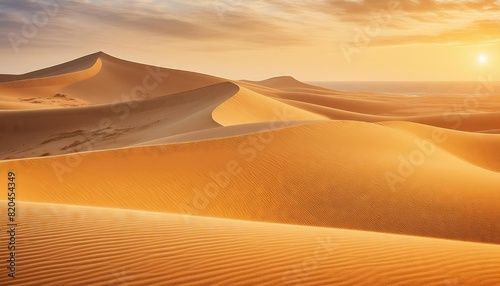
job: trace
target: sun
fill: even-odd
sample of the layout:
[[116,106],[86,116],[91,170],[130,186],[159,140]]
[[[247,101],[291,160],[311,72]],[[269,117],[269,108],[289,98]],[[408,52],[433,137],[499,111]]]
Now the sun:
[[478,58],[478,62],[482,64],[486,63],[487,61],[487,57],[484,55],[480,55]]

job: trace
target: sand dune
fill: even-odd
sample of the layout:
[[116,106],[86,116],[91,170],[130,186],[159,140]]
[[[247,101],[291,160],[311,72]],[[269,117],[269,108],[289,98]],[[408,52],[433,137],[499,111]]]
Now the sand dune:
[[[22,111],[14,112],[0,112],[0,130],[5,137],[0,152],[0,158],[12,158],[37,157],[43,154],[48,155],[64,154],[82,151],[107,149],[128,146],[182,133],[220,126],[212,118],[212,111],[238,91],[238,86],[228,82],[182,93],[139,101],[108,104],[68,109],[66,108]],[[21,147],[18,142],[24,142]]]
[[244,83],[260,86],[269,87],[269,88],[285,90],[310,89],[320,91],[326,91],[330,92],[332,91],[321,87],[310,85],[302,82],[290,76],[282,76],[280,77],[276,77],[268,79],[261,81],[241,81]]
[[38,87],[55,86],[58,88],[90,78],[98,74],[101,70],[102,66],[102,62],[100,59],[96,59],[95,63],[87,69],[80,70],[75,72],[52,76],[46,76],[35,78],[28,76],[25,78],[17,80],[0,83],[0,88],[7,89],[6,93],[13,92],[15,91],[11,89],[17,90],[23,88],[30,88],[30,89]]
[[[408,97],[393,95],[344,92],[335,91],[302,83],[291,77],[279,77],[261,81],[233,81],[240,88],[240,92],[219,109],[226,108],[238,112],[238,120],[232,116],[219,121],[230,121],[234,124],[243,124],[261,122],[272,119],[274,115],[270,110],[283,107],[282,103],[299,115],[296,120],[332,119],[339,120],[353,120],[371,122],[394,121],[408,121],[452,129],[477,132],[500,129],[499,120],[500,97],[490,93],[487,88],[479,88],[479,96],[439,96]],[[100,52],[65,64],[23,75],[4,78],[5,83],[0,83],[0,90],[3,94],[0,103],[1,109],[34,109],[97,104],[106,104],[164,96],[195,89],[227,81],[216,77],[189,72],[153,67],[121,60]],[[71,105],[66,102],[47,103],[43,98],[50,98],[59,93],[64,94],[80,103]],[[21,101],[35,98],[36,104],[29,104],[30,101]],[[215,112],[214,119],[221,115]],[[241,112],[246,112],[244,121]]]
[[[12,98],[22,98],[37,97],[41,98],[50,97],[58,93],[66,94],[71,97],[88,102],[90,104],[102,104],[151,98],[195,89],[223,82],[223,79],[191,72],[160,68],[129,62],[115,58],[104,53],[100,52],[61,65],[22,75],[8,77],[4,78],[4,82],[0,82],[0,92]],[[20,104],[19,108],[24,107]]]
[[0,82],[6,83],[4,82],[22,81],[29,80],[52,77],[61,76],[66,76],[67,74],[71,74],[76,73],[87,70],[93,67],[99,61],[99,57],[104,53],[99,52],[89,55],[64,63],[54,66],[31,72],[25,74],[17,75],[0,75]]
[[[78,106],[87,105],[88,103],[85,99],[77,98],[65,94],[60,91],[67,86],[92,77],[96,75],[101,71],[102,65],[102,61],[98,58],[98,54],[93,54],[68,63],[34,72],[23,75],[13,76],[4,78],[0,77],[0,92],[2,96],[0,99],[0,109],[8,110],[23,109],[43,109],[59,107]],[[63,98],[56,98],[63,93],[66,100],[60,100]]]
[[[369,122],[399,121],[420,123],[432,126],[464,131],[479,132],[490,130],[496,130],[499,126],[500,112],[488,111],[474,112],[452,111],[449,106],[444,106],[428,115],[408,115],[404,116],[398,115],[377,115],[343,109],[336,108],[310,103],[303,101],[298,101],[286,99],[277,99],[279,101],[298,108],[315,113],[334,120],[351,120]],[[460,99],[456,99],[456,104],[460,104]],[[415,112],[415,114],[420,114],[420,112]]]
[[[500,128],[500,98],[496,92],[492,92],[482,85],[476,90],[470,92],[476,96],[431,95],[419,97],[410,97],[394,95],[345,92],[335,91],[300,83],[290,77],[281,77],[259,82],[240,81],[238,84],[255,92],[275,99],[280,102],[335,120],[352,120],[369,122],[402,121],[420,123],[445,128],[459,130],[479,132],[487,130],[495,130]],[[293,88],[287,88],[288,83]]]
[[[497,285],[500,281],[498,266],[500,246],[356,231],[248,222],[196,217],[190,217],[188,222],[180,215],[41,204],[23,203],[22,226],[23,232],[19,234],[19,248],[24,254],[19,260],[18,285],[220,285],[443,285]],[[8,283],[3,275],[0,284]]]
[[290,121],[317,120],[326,120],[326,117],[285,104],[252,91],[243,87],[239,87],[239,92],[222,104],[217,107],[212,114],[215,121],[224,126],[231,125],[246,124],[260,122]]
[[[0,169],[17,173],[19,211],[19,285],[283,285],[500,285],[498,266],[500,262],[500,97],[485,93],[474,97],[432,95],[417,97],[335,91],[303,83],[291,77],[279,77],[261,81],[234,81],[197,73],[156,67],[130,62],[99,52],[67,63],[22,75],[0,75]],[[323,238],[328,241],[327,256],[316,262]],[[0,176],[0,184],[7,185],[5,176]],[[6,283],[2,274],[0,284]]]
[[103,67],[98,75],[88,79],[66,87],[60,91],[96,104],[110,103],[120,101],[139,100],[183,92],[208,86],[227,81],[216,77],[190,72],[156,67],[130,62],[115,58],[106,54],[101,54],[100,58],[103,62]]
[[[500,183],[499,153],[492,151],[499,145],[500,139],[497,135],[469,134],[463,136],[457,132],[435,129],[443,134],[435,138],[446,139],[430,145],[433,128],[408,123],[404,124],[384,126],[358,122],[338,121],[306,124],[262,133],[188,143],[122,149],[35,159],[9,161],[4,163],[12,169],[23,170],[25,191],[19,197],[25,201],[83,205],[168,212],[261,221],[347,228],[485,242],[499,243],[500,219],[500,194],[497,189]],[[482,146],[474,152],[472,144]],[[150,199],[146,201],[141,199],[145,193]]]

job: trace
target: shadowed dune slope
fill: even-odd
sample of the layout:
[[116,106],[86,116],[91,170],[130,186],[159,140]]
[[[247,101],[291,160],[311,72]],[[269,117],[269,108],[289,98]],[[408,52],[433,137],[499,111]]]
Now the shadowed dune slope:
[[220,126],[212,118],[212,113],[215,108],[235,94],[239,90],[236,85],[226,82],[199,89],[177,94],[139,101],[118,103],[67,109],[67,108],[41,110],[11,111],[0,111],[0,136],[2,143],[0,150],[0,159],[7,158],[20,158],[72,153],[72,152],[119,148],[170,136]]
[[138,146],[145,146],[158,145],[170,143],[178,143],[213,139],[231,137],[255,133],[284,128],[292,126],[306,124],[314,121],[290,121],[284,122],[265,122],[227,126],[223,126],[180,134],[157,139],[136,144]]
[[[20,217],[18,253],[16,285],[231,285],[486,285],[498,285],[500,281],[498,267],[500,256],[500,246],[484,244],[346,230],[271,224],[165,214],[44,204],[22,203]],[[10,282],[2,274],[0,282],[3,286]]]
[[[453,239],[500,243],[500,193],[499,152],[491,152],[500,142],[500,136],[480,134],[463,134],[452,131],[406,123],[387,126],[358,122],[340,121],[313,123],[260,133],[198,142],[113,150],[43,158],[0,162],[5,169],[21,170],[19,177],[25,189],[18,195],[21,200],[26,201],[136,209],[260,221],[335,227],[448,238]],[[472,152],[472,143],[482,147]],[[432,145],[429,136],[439,139]]]

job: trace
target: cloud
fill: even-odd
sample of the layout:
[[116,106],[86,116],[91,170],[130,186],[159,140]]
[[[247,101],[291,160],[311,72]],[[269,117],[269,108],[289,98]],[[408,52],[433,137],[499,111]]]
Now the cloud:
[[485,11],[500,11],[500,6],[496,0],[382,0],[363,0],[359,2],[355,1],[339,0],[329,0],[324,2],[321,8],[325,13],[342,14],[347,20],[349,15],[369,15],[371,11],[382,10],[387,10],[392,5],[396,5],[400,6],[402,11],[406,13],[437,13],[455,11],[474,11],[478,12]]
[[[275,46],[298,45],[304,44],[304,39],[296,35],[284,24],[263,15],[247,12],[236,4],[226,7],[225,22],[221,19],[215,6],[208,3],[204,5],[194,1],[177,1],[161,2],[140,0],[123,2],[119,1],[98,1],[80,0],[76,1],[50,0],[49,3],[59,3],[59,12],[49,18],[49,24],[38,27],[40,32],[31,44],[54,41],[61,42],[67,41],[69,46],[78,41],[116,41],[119,36],[127,36],[131,38],[121,40],[121,44],[133,44],[141,41],[151,44],[155,41],[160,42],[181,40],[202,45],[215,42],[224,43],[234,48],[241,45],[266,46]],[[4,46],[10,44],[7,34],[14,33],[19,36],[23,36],[23,28],[33,22],[33,17],[38,13],[43,13],[43,4],[27,0],[20,0],[0,4],[0,45]]]
[[[52,47],[69,48],[91,43],[95,45],[117,45],[131,47],[162,45],[168,43],[192,50],[210,50],[214,47],[227,50],[258,49],[328,45],[334,37],[351,36],[353,28],[364,25],[373,18],[373,12],[390,10],[392,3],[400,3],[398,14],[386,29],[385,37],[381,36],[373,42],[379,45],[396,45],[410,43],[431,43],[489,41],[498,36],[498,23],[493,20],[499,18],[500,0],[355,0],[299,0],[295,1],[281,0],[250,0],[246,1],[220,0],[207,1],[181,0],[160,1],[156,0],[107,1],[87,0],[19,0],[0,2],[0,50],[10,49],[12,39],[8,36],[14,34],[23,38],[23,30],[27,24],[32,24],[36,16],[57,4],[59,10],[49,17],[47,23],[38,29],[36,37],[32,37],[24,47],[33,50]],[[427,30],[425,36],[421,31],[422,25]],[[457,18],[461,25],[457,27]]]
[[[386,46],[412,44],[434,44],[465,43],[478,44],[499,41],[498,19],[500,18],[500,1],[496,0],[409,0],[405,1],[395,0],[380,1],[376,0],[363,0],[359,2],[340,0],[328,0],[319,10],[338,19],[343,23],[350,23],[356,30],[362,30],[375,22],[382,24],[382,32],[370,41],[372,45]],[[350,40],[352,35],[343,40]]]
[[383,46],[403,45],[410,44],[440,44],[445,43],[468,44],[483,44],[487,43],[500,42],[500,21],[492,20],[482,20],[480,21],[476,21],[466,26],[456,29],[448,30],[440,33],[432,34],[421,34],[383,37],[375,40],[374,45]]

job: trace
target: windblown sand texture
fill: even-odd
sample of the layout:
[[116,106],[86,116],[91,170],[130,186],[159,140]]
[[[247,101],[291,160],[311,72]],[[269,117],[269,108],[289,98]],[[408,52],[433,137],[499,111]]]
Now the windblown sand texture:
[[[230,80],[191,72],[154,67],[121,60],[100,52],[57,66],[22,75],[0,75],[0,185],[7,186],[7,171],[16,171],[19,220],[18,273],[14,284],[1,274],[0,285],[500,285],[500,95],[483,93],[474,97],[431,95],[417,97],[335,91],[306,84],[287,76],[257,82]],[[0,201],[0,217],[6,217],[5,201]]]

